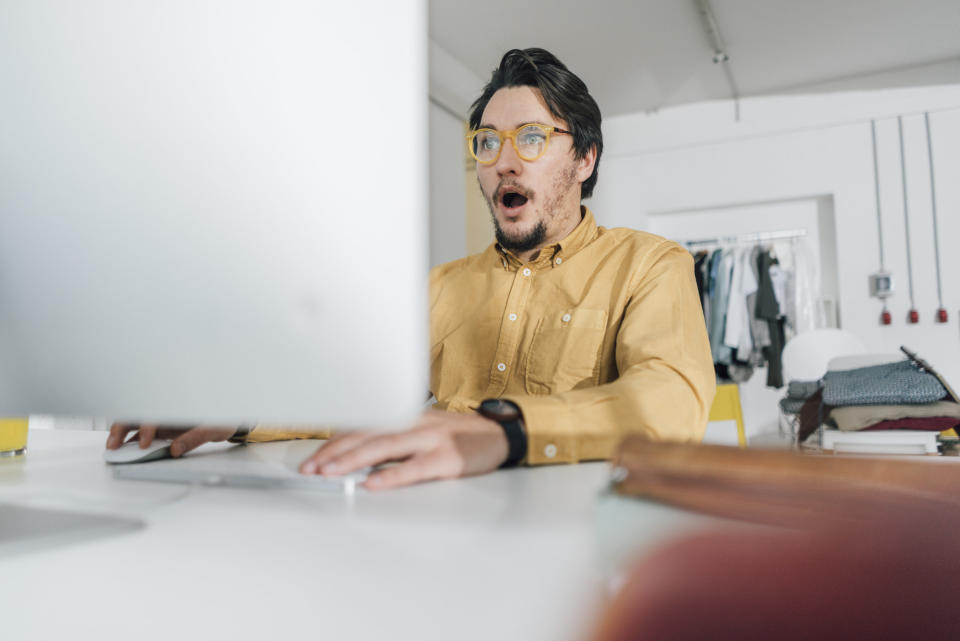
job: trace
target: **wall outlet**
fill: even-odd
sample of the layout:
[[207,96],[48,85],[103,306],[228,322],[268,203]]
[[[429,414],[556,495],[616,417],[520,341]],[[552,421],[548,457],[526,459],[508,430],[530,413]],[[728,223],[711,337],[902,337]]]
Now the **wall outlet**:
[[892,276],[889,272],[883,271],[879,271],[869,276],[870,295],[877,298],[884,299],[892,296],[894,289],[894,285]]

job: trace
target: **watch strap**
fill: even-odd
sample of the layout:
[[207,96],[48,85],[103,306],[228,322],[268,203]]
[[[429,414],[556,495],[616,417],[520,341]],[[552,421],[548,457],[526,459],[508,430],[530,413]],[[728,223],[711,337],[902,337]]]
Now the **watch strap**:
[[[508,444],[508,454],[506,460],[501,464],[500,468],[513,467],[523,461],[527,452],[527,435],[521,411],[515,403],[501,399],[488,399],[481,404],[477,411],[483,416],[497,422],[503,430]],[[505,412],[493,411],[484,406],[489,406],[491,400],[501,405],[509,405],[509,411]]]

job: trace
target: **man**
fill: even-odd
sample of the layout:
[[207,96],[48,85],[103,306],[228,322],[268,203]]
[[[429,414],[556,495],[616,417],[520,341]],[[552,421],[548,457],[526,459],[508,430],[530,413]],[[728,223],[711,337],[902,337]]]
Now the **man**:
[[[597,165],[602,151],[601,114],[583,82],[546,50],[509,50],[471,110],[468,143],[477,164],[478,180],[493,217],[497,241],[480,254],[436,267],[431,274],[431,390],[438,402],[409,430],[394,434],[347,432],[335,435],[301,465],[301,473],[335,475],[390,461],[401,462],[372,473],[365,485],[381,490],[427,480],[487,473],[505,465],[571,462],[609,458],[624,435],[638,432],[654,439],[696,441],[702,437],[715,389],[712,361],[692,268],[692,257],[677,244],[636,230],[599,228],[580,200],[590,196],[597,181]],[[206,440],[221,440],[234,434],[235,429],[197,428],[180,437],[173,447],[176,456]],[[114,426],[108,447],[118,447],[130,426]],[[152,439],[156,428],[141,428],[141,442]]]

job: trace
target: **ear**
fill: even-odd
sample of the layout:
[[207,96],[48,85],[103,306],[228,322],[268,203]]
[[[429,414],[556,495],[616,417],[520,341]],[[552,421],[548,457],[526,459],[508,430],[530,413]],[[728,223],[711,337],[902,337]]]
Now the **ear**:
[[581,184],[591,177],[596,162],[597,152],[596,146],[594,144],[582,158],[577,161],[577,179]]

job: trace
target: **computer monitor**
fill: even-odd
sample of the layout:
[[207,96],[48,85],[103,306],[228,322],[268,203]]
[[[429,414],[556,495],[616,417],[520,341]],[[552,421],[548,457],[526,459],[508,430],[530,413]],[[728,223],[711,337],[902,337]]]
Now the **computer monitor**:
[[327,3],[304,0],[154,1],[3,0],[0,13],[0,417],[42,413],[179,424],[256,422],[384,427],[402,426],[416,416],[427,395],[427,132],[426,9],[424,0]]

